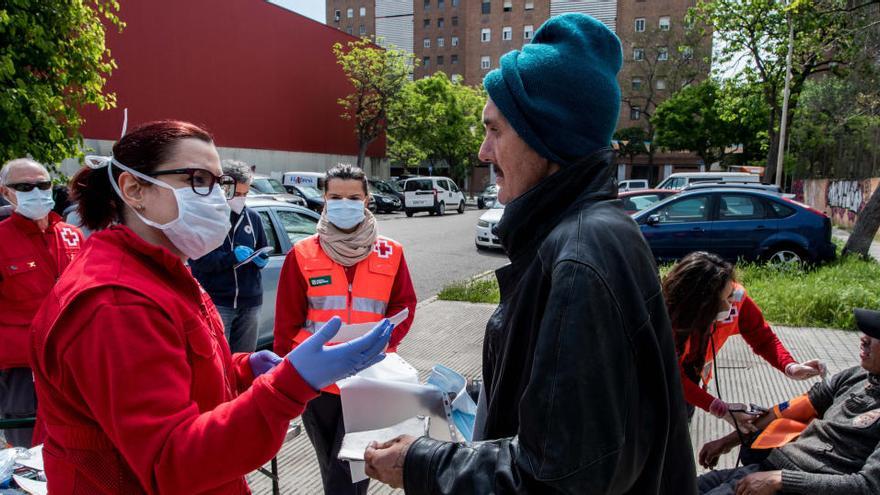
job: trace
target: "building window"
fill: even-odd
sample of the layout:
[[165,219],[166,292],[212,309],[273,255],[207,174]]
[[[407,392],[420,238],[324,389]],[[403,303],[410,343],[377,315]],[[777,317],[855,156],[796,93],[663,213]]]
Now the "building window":
[[445,24],[445,22],[444,18],[438,18],[437,21],[437,27],[440,28],[444,28]]
[[451,0],[451,3],[452,7],[458,7],[460,2],[460,0]]
[[646,28],[646,20],[643,18],[636,18],[635,21],[635,32],[644,32]]
[[444,56],[438,56],[437,59],[437,65],[440,66],[444,65]]
[[365,17],[366,15],[366,7],[360,7],[359,12],[360,17]]
[[527,0],[525,3],[525,7],[524,5],[525,10],[533,10],[534,8],[534,3],[533,1],[529,1]]
[[671,21],[669,16],[664,16],[659,18],[659,29],[662,31],[669,31],[670,29]]
[[426,48],[430,48],[431,46],[431,42],[430,38],[424,38],[423,41],[423,47]]
[[630,120],[640,120],[641,115],[640,108],[640,107],[635,106],[637,107],[631,107],[630,110]]
[[451,54],[451,64],[456,65],[454,64],[458,64],[458,56],[457,54],[453,54],[452,56]]
[[488,56],[482,56],[481,59],[481,67],[483,70],[487,70],[491,68],[491,58]]
[[429,19],[424,19],[423,22],[423,27],[425,28],[429,28],[431,23],[431,20]]
[[366,33],[366,26],[364,25],[360,25],[359,28],[359,35],[364,36]]
[[657,60],[660,61],[667,61],[668,59],[668,48],[666,47],[659,47],[658,49]]
[[491,41],[491,29],[489,28],[485,28],[481,29],[481,41],[483,42],[487,42]]
[[462,80],[463,79],[461,75],[459,74],[452,74],[450,78],[452,82],[456,83],[460,83]]
[[689,46],[685,46],[680,49],[684,60],[689,60],[693,59],[693,48]]
[[506,12],[511,12],[512,10],[512,0],[504,0],[503,5],[503,11]]
[[454,47],[459,45],[459,39],[457,36],[453,36],[452,38],[451,36],[451,46],[453,46]]
[[502,40],[507,41],[512,40],[512,28],[510,27],[503,27],[502,32]]
[[445,0],[438,0],[438,8],[439,10],[443,10],[445,7]]
[[427,69],[429,66],[430,68],[430,57],[426,57],[428,56],[424,57],[423,56],[422,63],[423,67]]
[[666,81],[663,79],[660,79],[656,80],[655,86],[657,90],[665,90],[666,88]]
[[481,9],[482,14],[490,14],[491,12],[491,5],[490,0],[482,0]]
[[348,8],[347,11],[347,18],[351,19],[352,18],[354,17],[354,9],[352,8]]
[[452,26],[458,26],[458,18],[459,17],[455,16],[453,17],[451,22]]
[[633,60],[636,61],[642,61],[644,58],[644,49],[640,48],[634,48],[633,51]]
[[525,25],[524,28],[523,35],[523,39],[528,40],[532,39],[534,31],[533,25]]
[[631,87],[633,91],[640,91],[642,87],[642,79],[640,78],[633,78],[631,81]]
[[444,38],[440,37],[442,38],[437,38],[437,47],[439,48],[443,48],[445,45],[445,38]]
[[339,22],[341,18],[341,11],[339,10],[335,10],[334,18],[335,22]]

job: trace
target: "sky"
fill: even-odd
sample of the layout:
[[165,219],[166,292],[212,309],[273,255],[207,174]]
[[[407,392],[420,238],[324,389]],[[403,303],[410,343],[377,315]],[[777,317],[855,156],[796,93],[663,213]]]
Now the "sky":
[[283,7],[311,18],[321,23],[325,23],[326,13],[324,0],[269,0],[269,2]]

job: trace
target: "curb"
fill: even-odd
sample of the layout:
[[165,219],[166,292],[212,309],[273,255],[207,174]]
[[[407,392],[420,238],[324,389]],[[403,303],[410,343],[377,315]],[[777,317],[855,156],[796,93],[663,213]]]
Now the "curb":
[[[494,273],[497,270],[487,270],[468,278],[465,282],[467,283],[475,281],[480,279],[485,278]],[[417,303],[416,309],[423,307],[435,302],[439,299],[439,295],[435,295]]]

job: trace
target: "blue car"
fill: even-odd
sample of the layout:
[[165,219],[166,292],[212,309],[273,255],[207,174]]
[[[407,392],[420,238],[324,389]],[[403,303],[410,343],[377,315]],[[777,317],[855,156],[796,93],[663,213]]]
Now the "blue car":
[[831,239],[831,222],[826,215],[803,204],[784,198],[780,194],[756,189],[721,187],[685,191],[632,215],[659,262],[675,261],[694,251],[709,251],[729,260],[745,259],[749,261],[794,262],[817,263],[834,259],[835,247]]

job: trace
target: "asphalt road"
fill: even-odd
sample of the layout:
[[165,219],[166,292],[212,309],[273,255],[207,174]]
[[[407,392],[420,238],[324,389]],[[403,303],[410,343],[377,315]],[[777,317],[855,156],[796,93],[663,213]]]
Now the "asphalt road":
[[377,215],[379,231],[380,235],[389,237],[403,244],[407,263],[411,274],[419,301],[435,296],[445,286],[453,282],[466,280],[479,273],[499,268],[507,263],[507,258],[501,251],[495,252],[477,251],[474,242],[476,224],[479,218],[486,210],[479,210],[471,207],[462,214],[454,212],[448,213],[442,217],[430,216],[426,213],[418,213],[409,219],[402,213]]

